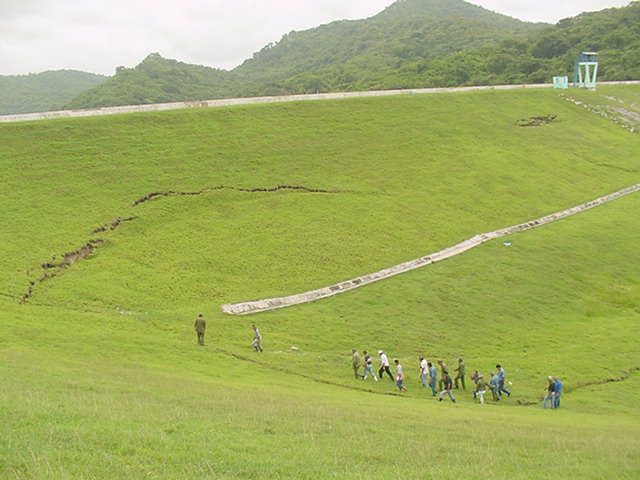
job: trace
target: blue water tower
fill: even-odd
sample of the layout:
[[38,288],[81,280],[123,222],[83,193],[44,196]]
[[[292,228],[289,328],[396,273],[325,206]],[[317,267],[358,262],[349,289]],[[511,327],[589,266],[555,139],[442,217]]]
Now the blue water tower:
[[583,52],[577,56],[574,75],[574,86],[582,88],[586,88],[595,89],[597,84],[598,64],[598,53],[592,52]]

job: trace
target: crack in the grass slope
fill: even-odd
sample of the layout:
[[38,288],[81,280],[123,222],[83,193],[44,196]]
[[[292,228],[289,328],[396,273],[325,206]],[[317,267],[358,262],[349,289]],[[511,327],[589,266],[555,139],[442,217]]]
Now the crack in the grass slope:
[[274,193],[280,191],[294,191],[308,193],[333,194],[346,193],[351,193],[350,191],[342,190],[314,188],[301,185],[294,185],[280,184],[273,187],[257,187],[251,188],[222,185],[206,188],[196,191],[175,191],[173,190],[152,192],[134,201],[132,205],[134,207],[143,203],[159,198],[177,196],[193,196],[202,195],[212,191],[228,190],[246,193]]
[[139,217],[128,217],[124,218],[118,217],[111,222],[95,228],[92,232],[94,234],[106,232],[115,230],[120,227],[124,223],[134,221]]
[[[333,190],[309,187],[302,185],[294,185],[280,184],[273,187],[256,187],[252,188],[220,185],[193,192],[172,190],[153,192],[134,201],[132,207],[157,198],[175,196],[191,196],[200,195],[210,192],[224,190],[229,190],[247,193],[271,193],[281,191],[294,191],[298,192],[326,194],[349,193],[343,190]],[[103,244],[105,240],[97,238],[89,241],[77,250],[63,254],[58,262],[54,256],[51,261],[41,264],[42,274],[35,279],[30,280],[26,292],[19,297],[20,303],[25,304],[32,298],[36,285],[59,275],[66,269],[78,261],[88,258],[97,248]],[[116,230],[124,223],[135,221],[138,217],[118,217],[111,221],[93,229],[92,234],[104,233]]]
[[[36,286],[50,279],[60,275],[63,271],[77,262],[86,259],[92,255],[105,241],[99,237],[88,241],[81,247],[73,251],[62,254],[59,257],[54,255],[51,260],[40,265],[42,271],[41,275],[34,279],[29,280],[29,284],[25,293],[19,298],[19,302],[23,304],[27,303],[32,297]],[[116,230],[124,223],[134,221],[138,217],[118,217],[110,222],[102,225],[93,229],[91,233],[94,235]]]
[[52,257],[51,261],[41,264],[42,274],[35,280],[30,280],[27,291],[23,294],[20,300],[22,304],[27,303],[29,299],[33,296],[35,286],[58,275],[67,268],[79,261],[87,258],[100,246],[104,243],[104,239],[92,239],[76,250],[62,254],[59,261],[56,256]]
[[614,377],[609,377],[605,379],[588,382],[581,383],[577,383],[575,386],[568,388],[568,392],[574,391],[582,389],[593,386],[605,385],[609,383],[615,383],[622,382],[628,379],[635,373],[640,372],[640,367],[633,367],[625,371],[622,371],[620,376]]

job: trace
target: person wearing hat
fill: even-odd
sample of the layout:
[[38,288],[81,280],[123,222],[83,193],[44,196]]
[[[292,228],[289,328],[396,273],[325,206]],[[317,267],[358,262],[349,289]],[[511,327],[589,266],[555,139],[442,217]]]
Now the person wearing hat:
[[382,379],[385,371],[389,377],[393,381],[395,381],[394,377],[390,369],[390,364],[387,356],[382,349],[378,352],[380,363],[380,367],[378,373],[379,378]]
[[197,317],[194,324],[194,328],[197,334],[197,341],[200,346],[204,346],[204,342],[206,327],[206,322],[201,312]]

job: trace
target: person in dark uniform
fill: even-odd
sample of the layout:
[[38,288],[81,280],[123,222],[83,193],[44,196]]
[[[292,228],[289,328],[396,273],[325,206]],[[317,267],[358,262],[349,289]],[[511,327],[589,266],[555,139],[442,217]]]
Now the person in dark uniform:
[[197,334],[197,338],[199,346],[204,346],[204,342],[206,327],[206,322],[202,314],[199,314],[195,321],[194,327]]
[[458,358],[458,366],[455,370],[457,373],[456,377],[454,378],[455,388],[459,390],[459,381],[462,385],[463,390],[466,390],[465,380],[465,376],[466,370],[463,358]]

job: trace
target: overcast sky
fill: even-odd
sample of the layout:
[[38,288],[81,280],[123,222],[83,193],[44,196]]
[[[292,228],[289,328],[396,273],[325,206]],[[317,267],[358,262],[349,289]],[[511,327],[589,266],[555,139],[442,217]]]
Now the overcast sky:
[[[52,69],[70,68],[112,75],[117,65],[134,66],[150,52],[158,52],[169,58],[221,68],[233,68],[267,43],[278,40],[285,32],[310,28],[336,19],[369,17],[390,4],[393,0],[0,0],[0,74],[21,74]],[[583,11],[628,5],[631,0],[469,0],[478,5],[525,20],[555,22]]]

